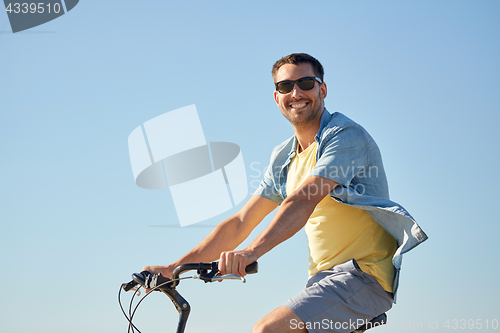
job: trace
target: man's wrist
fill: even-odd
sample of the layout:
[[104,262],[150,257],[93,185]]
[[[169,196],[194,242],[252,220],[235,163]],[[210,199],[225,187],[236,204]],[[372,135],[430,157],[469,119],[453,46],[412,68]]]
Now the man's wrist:
[[255,262],[257,260],[266,252],[260,252],[261,248],[262,247],[249,245],[245,250],[245,251],[249,252],[249,257],[253,257]]

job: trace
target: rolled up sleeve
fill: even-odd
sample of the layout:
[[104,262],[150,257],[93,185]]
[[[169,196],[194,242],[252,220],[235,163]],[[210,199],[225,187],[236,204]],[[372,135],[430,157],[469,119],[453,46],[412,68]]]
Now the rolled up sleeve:
[[272,169],[272,162],[267,169],[262,180],[254,194],[266,198],[275,202],[279,204],[283,201],[283,198],[277,189],[274,179]]

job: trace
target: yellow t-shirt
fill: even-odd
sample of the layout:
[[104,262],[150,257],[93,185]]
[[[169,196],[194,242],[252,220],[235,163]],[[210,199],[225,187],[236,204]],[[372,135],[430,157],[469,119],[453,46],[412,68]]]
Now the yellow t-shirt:
[[[355,259],[363,271],[375,277],[386,291],[392,292],[395,269],[392,263],[392,259],[397,247],[397,241],[379,225],[365,210],[355,208],[349,205],[340,203],[327,195],[316,207],[305,226],[305,230],[309,245],[309,275],[312,276],[320,271],[330,269],[351,259]],[[289,194],[299,187],[308,176],[311,170],[316,164],[317,143],[315,142],[299,154],[297,153],[292,160],[288,172],[286,190]]]

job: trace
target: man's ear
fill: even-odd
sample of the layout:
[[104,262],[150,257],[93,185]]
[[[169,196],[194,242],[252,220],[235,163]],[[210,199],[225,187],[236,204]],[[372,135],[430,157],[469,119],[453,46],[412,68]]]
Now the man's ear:
[[278,106],[279,106],[278,101],[278,93],[275,89],[273,93],[274,99],[275,101]]
[[327,87],[325,82],[323,82],[320,87],[320,95],[323,100],[326,98],[327,94]]

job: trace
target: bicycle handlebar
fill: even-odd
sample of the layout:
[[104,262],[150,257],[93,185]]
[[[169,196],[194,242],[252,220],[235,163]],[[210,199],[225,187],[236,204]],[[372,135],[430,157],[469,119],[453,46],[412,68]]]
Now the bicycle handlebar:
[[[220,281],[226,279],[240,279],[245,282],[244,278],[238,275],[231,274],[220,276],[218,268],[218,261],[208,263],[189,263],[181,265],[175,268],[173,272],[173,280],[158,274],[154,274],[148,271],[143,271],[132,275],[133,280],[127,283],[123,283],[120,290],[129,291],[133,289],[137,290],[136,286],[140,285],[146,289],[160,291],[165,294],[171,299],[179,314],[179,319],[176,333],[183,333],[190,311],[190,304],[179,294],[175,288],[179,283],[180,280],[179,275],[184,272],[191,270],[197,270],[197,275],[195,278],[201,279],[205,282],[211,282]],[[257,273],[259,263],[255,262],[247,266],[245,270],[247,274]],[[123,313],[129,322],[129,327],[136,328],[132,322],[132,318],[135,312],[129,311],[129,318],[122,308]],[[121,307],[120,296],[119,292],[119,302]],[[132,307],[133,296],[130,303]],[[141,300],[136,307],[140,304]]]
[[[218,262],[215,261],[210,263],[187,263],[176,267],[173,272],[173,279],[166,278],[160,274],[154,274],[148,271],[143,271],[139,273],[134,273],[132,276],[133,280],[127,283],[122,284],[122,288],[126,291],[129,291],[139,284],[147,289],[151,289],[155,288],[159,290],[172,289],[176,287],[180,282],[179,275],[186,271],[197,270],[200,279],[206,282],[222,281],[222,277],[217,278],[216,275],[219,272],[218,267]],[[247,274],[253,274],[258,272],[258,263],[254,262],[246,267],[245,270]],[[235,275],[227,276],[227,278],[239,277]]]
[[[218,267],[218,263],[219,262],[215,261],[210,263],[191,263],[183,264],[175,268],[173,272],[173,283],[172,287],[175,287],[179,282],[178,278],[181,273],[191,270],[197,270],[200,275],[205,274],[210,270],[210,278],[212,278],[219,272]],[[258,272],[258,263],[254,262],[245,268],[245,272],[248,274],[253,274]],[[204,280],[202,275],[201,279]],[[208,282],[213,282],[211,281],[205,281]]]

